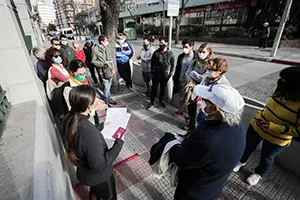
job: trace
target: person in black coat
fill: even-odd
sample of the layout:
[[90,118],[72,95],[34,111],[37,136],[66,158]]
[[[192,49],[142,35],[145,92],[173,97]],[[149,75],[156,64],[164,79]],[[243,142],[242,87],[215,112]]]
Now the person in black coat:
[[203,113],[207,115],[208,119],[200,123],[198,127],[191,132],[183,141],[181,145],[173,146],[170,152],[170,159],[179,167],[178,184],[175,193],[174,200],[212,200],[217,199],[221,193],[226,181],[234,168],[241,158],[245,148],[246,136],[241,124],[241,120],[244,104],[244,100],[237,90],[227,85],[217,84],[218,85],[208,86],[198,85],[193,89],[196,96],[202,97],[201,108]]
[[[96,91],[91,85],[81,85],[76,87],[75,87],[70,91],[69,98],[71,109],[64,122],[65,144],[67,157],[70,163],[77,166],[77,177],[79,182],[90,187],[90,200],[95,195],[97,200],[116,200],[117,198],[115,182],[113,171],[113,162],[121,151],[123,144],[123,140],[117,137],[113,146],[109,149],[101,133],[89,120],[89,116],[97,106],[96,103]],[[103,110],[108,107],[103,106]]]
[[179,93],[179,100],[180,106],[179,104],[179,109],[176,113],[176,115],[180,115],[182,114],[184,109],[183,100],[181,99],[181,95],[180,95],[187,83],[185,74],[194,59],[196,59],[197,54],[194,50],[194,41],[186,39],[182,41],[183,51],[183,53],[178,56],[177,63],[175,70],[175,73],[173,77],[174,85],[173,90],[173,94]]
[[175,60],[173,52],[168,49],[167,47],[167,43],[168,41],[166,37],[161,37],[159,40],[159,49],[156,50],[153,54],[151,60],[151,69],[152,79],[151,96],[151,100],[146,109],[150,109],[154,104],[156,94],[158,86],[159,84],[160,86],[160,92],[159,101],[161,106],[164,107],[166,106],[164,102],[163,103],[165,89],[170,78],[172,78],[175,72]]
[[92,80],[93,78],[94,83],[102,82],[102,80],[101,75],[100,77],[98,73],[98,75],[100,80],[98,82],[98,80],[95,73],[95,67],[92,63],[91,61],[92,59],[92,50],[94,46],[94,44],[91,39],[91,38],[87,36],[86,39],[86,41],[83,48],[84,52],[86,56],[86,61],[85,63],[89,70],[91,74]]

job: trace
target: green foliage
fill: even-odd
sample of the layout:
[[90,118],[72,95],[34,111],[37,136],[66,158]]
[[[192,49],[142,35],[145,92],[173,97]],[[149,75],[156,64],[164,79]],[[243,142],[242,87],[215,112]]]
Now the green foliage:
[[240,38],[245,38],[247,36],[247,32],[245,28],[241,27],[230,27],[232,28],[228,28],[225,30],[215,32],[214,36],[222,38],[233,38],[231,37]]
[[146,25],[144,28],[144,32],[148,33],[146,32],[148,32],[152,35],[156,35],[160,33],[161,32],[160,28],[161,30],[161,27],[158,27],[154,25]]
[[56,31],[56,26],[53,24],[49,23],[48,27],[47,28],[48,33],[49,32],[52,31]]
[[132,21],[131,21],[127,23],[126,24],[126,28],[135,28],[136,26],[136,22]]

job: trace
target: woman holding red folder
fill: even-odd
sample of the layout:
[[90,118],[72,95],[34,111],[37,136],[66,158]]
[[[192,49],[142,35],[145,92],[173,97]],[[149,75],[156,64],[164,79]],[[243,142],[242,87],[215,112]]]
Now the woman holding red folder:
[[114,145],[109,149],[100,131],[88,120],[90,112],[94,109],[95,105],[96,93],[95,89],[91,86],[87,85],[81,85],[73,88],[70,92],[69,101],[70,101],[71,109],[70,113],[66,117],[64,127],[67,157],[70,163],[77,166],[77,177],[80,183],[90,186],[90,199],[96,196],[97,200],[116,200],[117,198],[115,180],[113,173],[113,162],[120,152],[123,145],[123,140],[119,138],[116,138]]

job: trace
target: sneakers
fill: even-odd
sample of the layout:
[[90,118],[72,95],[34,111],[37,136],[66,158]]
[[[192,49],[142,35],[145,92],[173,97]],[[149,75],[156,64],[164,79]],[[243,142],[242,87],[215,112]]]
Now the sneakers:
[[160,104],[161,107],[165,108],[166,106],[166,104],[165,103],[161,101]]
[[253,174],[249,176],[246,180],[247,183],[252,186],[256,185],[262,178],[259,174],[253,173]]
[[143,95],[141,96],[147,97],[145,96],[149,96],[151,95],[147,92],[145,92],[141,94]]
[[246,163],[242,163],[240,162],[234,167],[233,171],[236,172],[237,172],[241,169],[240,168],[246,165]]
[[150,102],[146,108],[146,110],[148,110],[155,104],[151,102]]
[[177,111],[175,114],[176,117],[180,116],[184,113],[181,111]]
[[117,102],[114,100],[110,99],[109,104],[113,105],[117,105]]

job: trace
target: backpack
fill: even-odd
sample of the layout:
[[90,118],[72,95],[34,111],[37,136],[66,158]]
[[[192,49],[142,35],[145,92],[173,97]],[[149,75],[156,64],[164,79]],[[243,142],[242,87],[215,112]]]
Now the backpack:
[[68,81],[61,86],[53,89],[52,94],[51,106],[53,114],[55,117],[59,117],[60,118],[65,116],[69,111],[68,107],[63,94],[65,87],[70,87],[70,82]]

